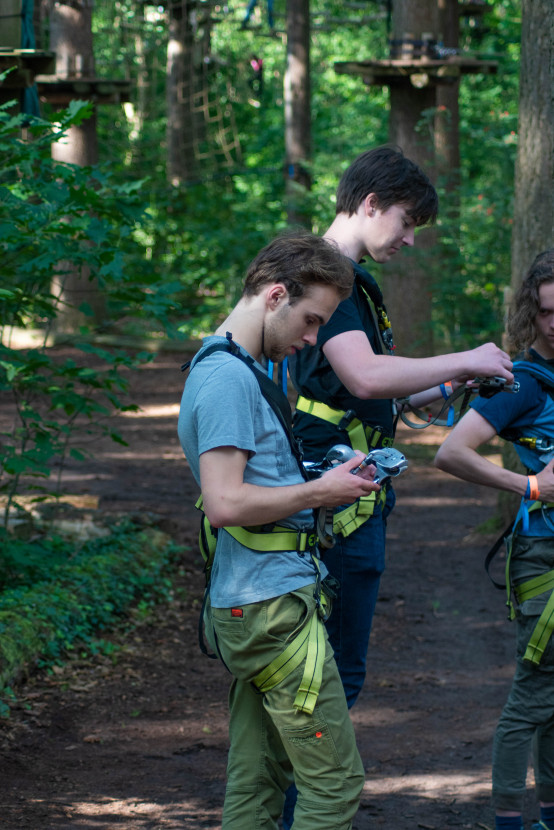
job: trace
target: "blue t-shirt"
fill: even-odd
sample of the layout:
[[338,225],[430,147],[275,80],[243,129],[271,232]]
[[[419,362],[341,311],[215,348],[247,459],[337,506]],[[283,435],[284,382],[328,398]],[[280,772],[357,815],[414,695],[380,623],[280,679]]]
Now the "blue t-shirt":
[[[243,361],[224,351],[217,351],[195,365],[193,361],[182,399],[178,425],[178,434],[186,457],[196,481],[200,485],[199,458],[202,453],[224,446],[231,446],[248,452],[248,459],[244,473],[244,481],[255,485],[273,487],[297,484],[304,481],[292,452],[286,435],[277,417],[263,396],[254,374]],[[213,607],[224,608],[252,603],[282,595],[313,583],[315,579],[315,569],[309,553],[300,555],[296,551],[261,553],[245,548],[223,529],[218,532],[217,548],[211,575],[210,600]],[[309,508],[278,521],[280,525],[305,530],[313,528],[313,513]],[[218,342],[226,342],[224,337],[211,336],[204,340],[203,347]],[[321,564],[322,576],[327,574],[326,568]],[[256,363],[257,368],[264,372],[263,367]]]
[[[544,420],[543,416],[548,400],[548,395],[541,383],[531,375],[516,368],[514,375],[520,386],[518,393],[500,392],[490,398],[476,397],[470,405],[475,410],[492,425],[497,433],[509,430],[522,430],[527,434],[534,429],[537,423]],[[529,530],[524,530],[520,525],[517,532],[521,535],[546,537],[554,535],[553,531],[544,520],[539,509],[531,512],[529,518]],[[554,510],[550,509],[547,514],[554,526]],[[554,421],[550,426],[550,437],[554,440]],[[548,462],[545,458],[540,469]],[[542,434],[548,429],[545,424]]]

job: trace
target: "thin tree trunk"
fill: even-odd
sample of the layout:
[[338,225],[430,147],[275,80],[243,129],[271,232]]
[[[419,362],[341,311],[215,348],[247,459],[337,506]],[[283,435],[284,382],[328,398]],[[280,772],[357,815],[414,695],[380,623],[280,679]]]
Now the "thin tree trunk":
[[197,168],[194,149],[195,137],[195,125],[193,107],[195,76],[193,57],[194,38],[190,12],[187,0],[172,0],[169,4],[169,38],[167,56],[167,174],[168,180],[172,185],[177,186],[195,177]]
[[[94,78],[95,72],[92,32],[92,0],[79,1],[70,3],[58,2],[52,5],[50,16],[50,49],[56,53],[56,76],[61,79],[77,80],[81,78]],[[86,266],[78,269],[70,262],[62,262],[54,279],[53,290],[60,299],[59,310],[55,325],[56,332],[73,333],[83,326],[97,325],[103,320],[105,303],[96,282],[90,278],[90,271]],[[95,165],[98,161],[97,124],[95,107],[91,116],[80,124],[70,127],[65,138],[52,146],[52,157],[57,161],[83,166]]]
[[[437,87],[437,113],[435,121],[435,146],[437,166],[437,175],[443,179],[449,192],[455,190],[459,184],[460,159],[459,136],[459,79]],[[455,49],[459,48],[459,25],[458,0],[438,0],[439,24],[439,34],[445,47]]]
[[515,175],[515,191],[512,242],[512,287],[514,291],[520,286],[524,274],[537,254],[554,244],[554,7],[551,0],[523,0],[521,46],[519,104],[518,147]]
[[309,0],[287,0],[287,64],[284,82],[285,136],[285,166],[288,222],[292,225],[299,224],[310,227],[311,221],[305,198],[306,192],[311,186],[311,178],[309,172],[309,163],[311,155],[310,80],[310,41]]

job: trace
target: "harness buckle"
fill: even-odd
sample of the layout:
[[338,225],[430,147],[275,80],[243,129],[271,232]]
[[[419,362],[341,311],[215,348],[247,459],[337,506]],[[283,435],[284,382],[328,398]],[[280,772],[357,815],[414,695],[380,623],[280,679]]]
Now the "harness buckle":
[[356,415],[355,411],[349,408],[344,414],[337,426],[339,430],[346,431],[347,428]]
[[303,556],[307,548],[308,538],[307,532],[302,530],[298,530],[296,536],[296,551],[299,556]]

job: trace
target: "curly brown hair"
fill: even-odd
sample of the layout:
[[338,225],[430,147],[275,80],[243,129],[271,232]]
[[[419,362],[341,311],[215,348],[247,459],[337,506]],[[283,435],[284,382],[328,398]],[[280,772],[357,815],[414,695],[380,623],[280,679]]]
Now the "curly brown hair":
[[514,298],[507,322],[507,331],[509,346],[515,352],[527,352],[536,338],[537,334],[535,324],[535,319],[540,307],[539,289],[542,284],[554,282],[554,248],[550,248],[537,256],[533,262]]

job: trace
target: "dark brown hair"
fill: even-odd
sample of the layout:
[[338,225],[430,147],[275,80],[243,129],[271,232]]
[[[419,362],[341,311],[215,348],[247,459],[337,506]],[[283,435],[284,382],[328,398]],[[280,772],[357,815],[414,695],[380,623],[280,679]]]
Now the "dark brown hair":
[[281,283],[286,287],[291,304],[300,299],[310,285],[327,285],[334,288],[342,301],[350,295],[353,284],[353,268],[351,262],[339,252],[338,248],[332,243],[306,231],[292,231],[279,236],[261,250],[251,263],[248,269],[243,290],[243,296],[253,296],[258,294],[264,286],[273,283]]
[[383,211],[394,205],[402,204],[407,206],[407,212],[415,221],[417,226],[435,223],[438,212],[438,197],[435,189],[428,177],[416,164],[405,156],[400,148],[386,145],[365,152],[359,155],[343,174],[338,186],[336,201],[336,213],[346,213],[350,216],[355,213],[362,202],[371,193],[375,193],[378,201],[378,208]]

